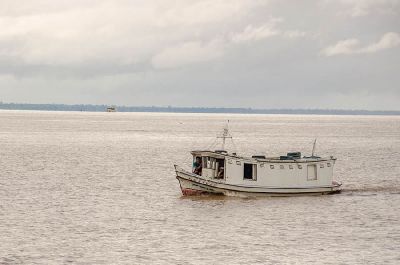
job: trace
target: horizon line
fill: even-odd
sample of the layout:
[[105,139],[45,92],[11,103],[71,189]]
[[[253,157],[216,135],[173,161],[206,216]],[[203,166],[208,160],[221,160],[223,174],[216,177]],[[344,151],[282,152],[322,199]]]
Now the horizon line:
[[84,111],[99,112],[106,111],[106,108],[112,106],[116,108],[118,112],[154,112],[187,113],[208,113],[257,114],[320,114],[325,115],[329,114],[338,115],[400,115],[400,110],[377,110],[355,109],[338,109],[306,108],[262,108],[240,107],[205,107],[193,106],[189,107],[167,106],[130,106],[122,105],[90,104],[75,104],[53,103],[7,103],[0,101],[0,109],[7,110],[33,110],[56,111]]

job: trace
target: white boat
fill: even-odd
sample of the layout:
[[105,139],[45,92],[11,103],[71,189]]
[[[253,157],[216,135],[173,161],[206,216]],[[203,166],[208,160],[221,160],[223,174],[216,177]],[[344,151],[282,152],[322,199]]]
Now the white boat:
[[183,195],[218,194],[232,196],[281,196],[331,194],[340,192],[342,184],[333,180],[333,175],[336,158],[332,156],[323,158],[314,155],[315,147],[315,141],[314,143],[312,155],[302,157],[300,152],[291,152],[284,156],[274,157],[258,156],[246,157],[240,156],[235,153],[230,153],[225,150],[225,139],[232,138],[228,131],[227,126],[221,136],[216,137],[222,139],[222,149],[213,151],[207,150],[192,151],[193,161],[192,171],[185,170],[175,164],[176,178],[178,179]]
[[109,112],[116,112],[117,111],[115,106],[109,106],[111,107],[107,107],[106,111]]

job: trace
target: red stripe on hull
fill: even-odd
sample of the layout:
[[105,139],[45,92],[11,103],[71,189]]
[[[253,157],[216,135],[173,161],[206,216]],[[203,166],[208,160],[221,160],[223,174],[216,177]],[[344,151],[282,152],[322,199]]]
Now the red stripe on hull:
[[204,194],[208,192],[193,189],[187,188],[183,188],[185,189],[181,189],[183,195],[186,196],[194,196]]

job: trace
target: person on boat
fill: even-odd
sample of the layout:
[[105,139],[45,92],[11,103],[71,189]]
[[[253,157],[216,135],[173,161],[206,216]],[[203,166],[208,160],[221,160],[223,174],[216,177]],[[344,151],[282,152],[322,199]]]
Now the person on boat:
[[222,179],[224,178],[224,167],[220,167],[218,173],[217,178]]
[[202,166],[200,157],[196,157],[196,161],[193,164],[193,173],[199,175],[201,175],[202,170]]

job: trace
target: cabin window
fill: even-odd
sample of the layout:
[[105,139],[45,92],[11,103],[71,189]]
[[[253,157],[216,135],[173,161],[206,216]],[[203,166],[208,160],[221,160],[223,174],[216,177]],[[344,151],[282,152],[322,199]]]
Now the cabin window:
[[274,169],[274,165],[270,165],[270,169]]
[[215,170],[216,168],[216,159],[215,158],[211,158],[212,164],[212,169]]
[[331,167],[331,163],[327,163],[327,167]]
[[211,168],[211,158],[209,157],[207,157],[207,168]]
[[280,165],[280,169],[284,169],[284,165]]
[[302,165],[298,165],[298,169],[302,169]]
[[244,173],[243,178],[249,180],[256,180],[257,174],[257,166],[256,164],[252,164],[244,163]]
[[202,166],[203,168],[214,169],[216,168],[216,159],[211,157],[202,157]]
[[308,165],[307,168],[307,180],[311,181],[312,180],[317,180],[317,165]]
[[289,169],[293,169],[293,165],[289,165]]

